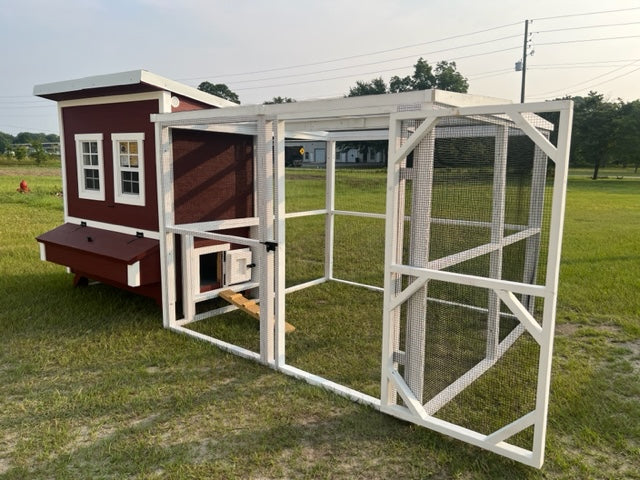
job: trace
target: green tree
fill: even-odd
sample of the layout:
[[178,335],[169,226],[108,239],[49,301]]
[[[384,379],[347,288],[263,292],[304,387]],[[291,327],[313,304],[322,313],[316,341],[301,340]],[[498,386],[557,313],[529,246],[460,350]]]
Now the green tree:
[[14,152],[15,154],[15,158],[19,161],[20,161],[24,160],[27,156],[27,150],[24,146],[20,146],[16,148],[15,148]]
[[442,61],[437,64],[435,72],[436,88],[443,90],[463,93],[467,93],[469,85],[467,79],[457,71],[457,67],[455,62]]
[[387,92],[387,87],[385,82],[382,77],[378,77],[369,82],[356,81],[356,87],[351,87],[348,96],[349,97],[366,95],[383,94]]
[[436,88],[444,90],[467,93],[469,85],[467,79],[457,71],[457,67],[455,62],[440,61],[437,65],[435,71],[429,63],[420,57],[414,66],[414,71],[412,76],[407,76],[403,77],[395,76],[391,77],[388,90],[384,81],[381,77],[374,79],[369,82],[357,81],[355,87],[350,88],[348,96],[354,96],[387,93],[394,93],[429,89]]
[[205,92],[228,100],[236,103],[240,105],[240,101],[238,96],[235,92],[231,91],[227,85],[222,83],[216,84],[206,81],[199,84],[198,89]]
[[272,100],[265,101],[264,104],[277,104],[290,103],[294,103],[297,101],[294,99],[289,97],[285,97],[277,96],[278,97],[273,97]]
[[614,121],[614,142],[612,152],[615,157],[615,162],[625,167],[629,164],[634,164],[636,174],[640,165],[640,99],[635,101],[621,104],[617,112],[618,114]]
[[437,79],[433,73],[432,67],[421,57],[420,57],[414,67],[414,73],[412,79],[412,90],[423,90],[435,88],[437,83]]
[[607,159],[611,153],[611,148],[614,144],[614,134],[616,129],[614,120],[620,107],[620,103],[610,103],[605,101],[603,95],[591,90],[586,97],[574,97],[574,120],[572,140],[572,164],[577,165],[592,165],[594,169],[592,179],[597,179],[600,168],[606,164]]
[[11,149],[12,142],[13,144],[14,142],[14,138],[10,135],[3,132],[0,132],[0,153],[4,153]]
[[36,140],[32,142],[33,153],[31,155],[38,166],[44,163],[48,159],[49,155],[45,151],[42,145],[42,142]]

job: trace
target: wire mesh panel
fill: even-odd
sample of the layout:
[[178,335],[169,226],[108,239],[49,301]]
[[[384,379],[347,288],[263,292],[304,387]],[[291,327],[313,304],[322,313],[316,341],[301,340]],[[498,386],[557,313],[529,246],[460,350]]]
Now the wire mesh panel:
[[[542,464],[560,238],[568,153],[567,138],[570,106],[562,107],[558,145],[548,141],[554,125],[520,105],[493,111],[489,108],[465,116],[462,112],[398,113],[390,131],[390,157],[387,209],[387,245],[385,279],[385,334],[383,345],[382,407],[385,411],[458,437],[537,467]],[[550,169],[546,158],[553,160],[554,169]]]

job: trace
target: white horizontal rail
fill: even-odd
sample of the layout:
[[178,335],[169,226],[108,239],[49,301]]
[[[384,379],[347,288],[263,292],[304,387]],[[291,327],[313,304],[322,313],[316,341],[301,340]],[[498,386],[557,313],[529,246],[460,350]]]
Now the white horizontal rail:
[[548,293],[547,287],[503,280],[445,271],[422,268],[396,264],[392,264],[390,267],[390,273],[399,273],[405,275],[442,281],[497,290],[504,290],[522,294],[543,297]]
[[191,230],[195,232],[203,232],[218,230],[255,226],[259,224],[259,217],[247,217],[245,218],[240,218],[223,220],[202,222],[184,224],[180,224],[168,227],[166,228],[177,228],[187,230]]
[[310,384],[322,387],[337,394],[350,399],[356,402],[370,406],[376,409],[380,409],[380,400],[376,398],[356,390],[326,379],[317,375],[312,374],[304,370],[285,364],[279,368],[280,371],[293,377],[304,380]]
[[285,214],[285,219],[296,218],[300,217],[313,216],[319,215],[328,213],[326,209],[320,209],[316,210],[306,211],[294,212],[290,212]]
[[244,283],[227,286],[220,288],[204,292],[197,293],[194,297],[194,302],[196,303],[201,302],[215,298],[219,297],[219,293],[224,290],[230,289],[235,292],[239,292],[259,287],[259,282],[246,282]]
[[372,285],[361,283],[346,280],[332,277],[330,280],[334,281],[338,283],[341,283],[353,286],[365,288],[373,291],[380,292],[384,292],[384,288]]
[[352,216],[370,218],[385,219],[386,215],[383,213],[371,213],[367,212],[349,211],[339,210],[335,210],[331,212],[337,215]]
[[285,294],[292,293],[307,288],[327,282],[327,278],[322,277],[317,279],[295,285],[285,288]]
[[178,320],[174,323],[178,326],[184,326],[190,324],[220,315],[226,313],[237,310],[238,307],[231,305],[227,305],[222,307],[204,312],[194,315],[192,319],[184,319]]
[[179,326],[169,326],[168,329],[197,339],[213,345],[225,351],[232,353],[241,357],[256,361],[257,362],[262,363],[259,354],[250,350],[238,346],[192,330]]
[[194,236],[200,238],[204,238],[242,245],[257,247],[261,245],[261,241],[243,237],[209,232],[189,230],[189,229],[180,228],[173,226],[167,226],[166,231],[177,234]]

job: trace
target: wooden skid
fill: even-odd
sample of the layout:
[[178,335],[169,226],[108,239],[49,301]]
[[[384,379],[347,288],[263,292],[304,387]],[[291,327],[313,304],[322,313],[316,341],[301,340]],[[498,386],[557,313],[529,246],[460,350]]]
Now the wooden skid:
[[[228,289],[220,292],[219,296],[230,303],[236,306],[253,317],[259,320],[260,316],[259,307],[254,300],[247,299],[243,294]],[[287,322],[285,322],[285,333],[290,333],[295,331],[295,327]]]

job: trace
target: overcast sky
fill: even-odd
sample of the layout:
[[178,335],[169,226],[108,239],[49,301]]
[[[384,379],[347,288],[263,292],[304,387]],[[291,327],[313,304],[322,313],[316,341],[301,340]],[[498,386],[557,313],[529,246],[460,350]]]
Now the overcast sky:
[[527,101],[538,101],[568,95],[582,95],[594,89],[613,101],[619,97],[627,101],[640,98],[640,0],[532,0],[401,0],[268,0],[0,0],[0,42],[3,54],[0,81],[0,131],[15,134],[21,131],[59,133],[54,102],[31,96],[34,85],[101,74],[143,69],[194,86],[205,80],[226,84],[239,95],[242,104],[259,103],[278,95],[301,99],[343,96],[356,81],[410,75],[419,56],[434,65],[441,60],[456,61],[459,71],[470,81],[469,93],[520,101],[521,73],[515,71],[514,63],[522,58],[524,20],[534,20],[530,27],[532,57],[528,57]]

